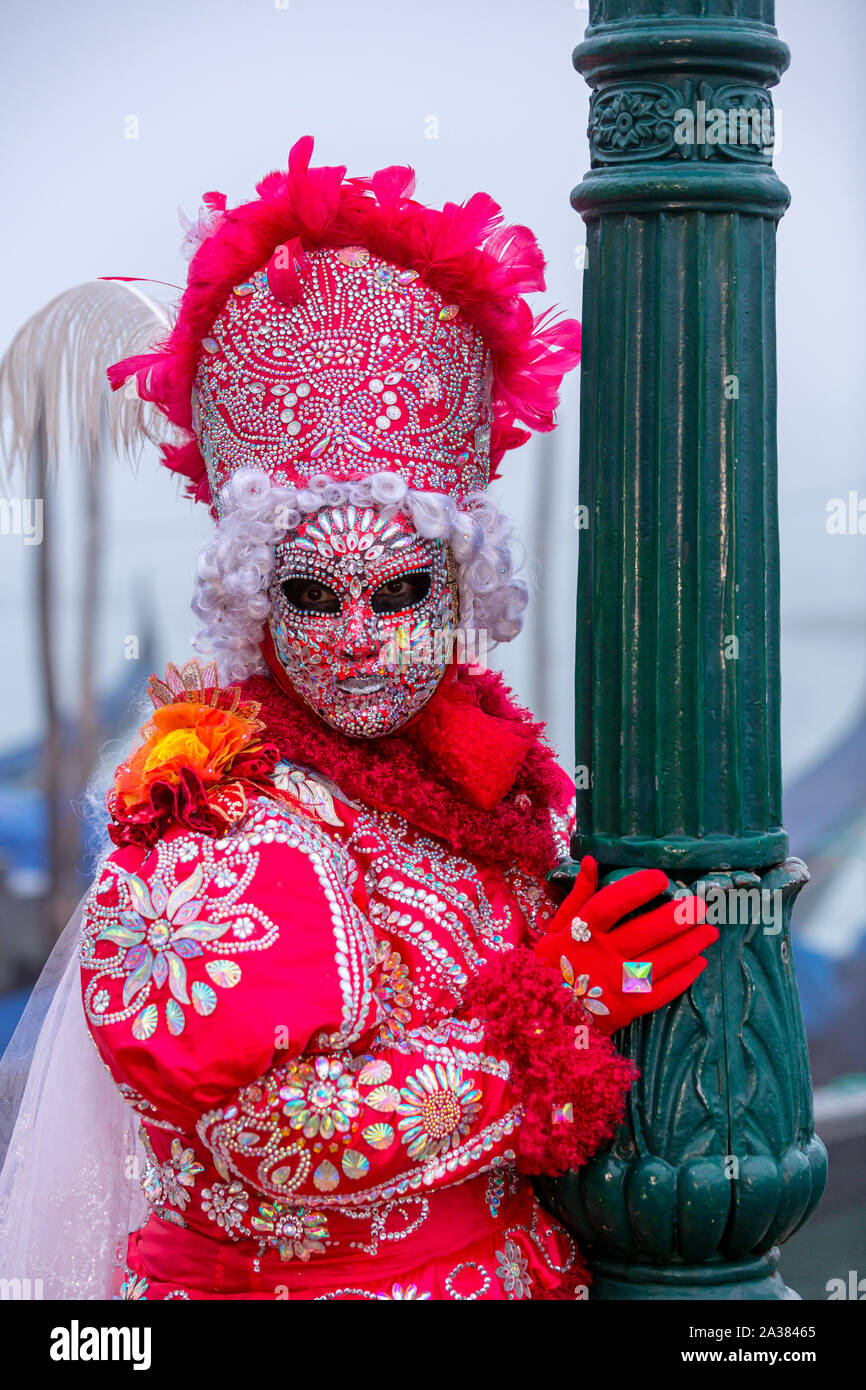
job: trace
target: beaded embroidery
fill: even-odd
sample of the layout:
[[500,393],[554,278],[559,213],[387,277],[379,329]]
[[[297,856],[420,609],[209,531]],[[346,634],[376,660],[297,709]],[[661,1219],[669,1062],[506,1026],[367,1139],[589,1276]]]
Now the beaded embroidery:
[[322,471],[344,478],[387,470],[403,477],[415,488],[453,494],[459,503],[470,490],[486,488],[490,473],[491,373],[489,353],[480,334],[413,271],[400,270],[364,248],[314,248],[304,253],[302,298],[294,304],[284,304],[271,293],[263,268],[236,286],[205,339],[194,392],[194,420],[215,500],[233,471],[246,466],[264,470],[276,484],[301,484]]
[[[233,922],[230,943],[239,947],[269,938],[252,905],[260,857],[270,844],[299,849],[314,867],[331,910],[345,1006],[343,1027],[282,1068],[273,1068],[228,1104],[201,1117],[197,1138],[177,1137],[158,1163],[148,1140],[143,1184],[161,1219],[183,1225],[182,1211],[254,1255],[254,1269],[269,1247],[284,1261],[305,1263],[344,1245],[374,1256],[383,1242],[406,1239],[428,1219],[427,1189],[487,1173],[487,1207],[495,1219],[506,1193],[514,1197],[518,1183],[508,1139],[522,1119],[518,1106],[484,1124],[480,1105],[482,1077],[509,1078],[507,1061],[484,1054],[484,1029],[477,1020],[452,1017],[464,983],[492,952],[508,949],[524,929],[522,914],[503,902],[473,864],[409,828],[399,815],[357,808],[351,826],[344,825],[345,802],[322,822],[262,795],[253,798],[246,819],[221,840],[191,834],[172,842],[146,882],[152,900],[154,876],[164,880],[168,895],[203,870],[198,894],[207,894],[209,920]],[[508,1297],[527,1297],[515,1230],[526,1231],[552,1269],[544,1244],[533,1235],[534,1227],[508,1229],[496,1243],[495,1280]],[[84,930],[92,951],[106,921],[120,922],[122,889],[130,877],[109,867],[93,892],[98,917]],[[100,956],[91,960],[105,978],[90,994],[93,1010],[109,995],[100,1017],[112,1019],[110,1009],[125,977],[123,949],[113,961]],[[449,1298],[487,1297],[495,1273],[491,1263],[473,1286],[466,1262],[450,1270]],[[392,1058],[346,1051],[347,1042],[371,1037],[371,1024]],[[387,1153],[406,1155],[393,1175],[371,1184],[375,1164]],[[341,1289],[328,1297],[424,1297],[406,1285],[404,1294]],[[362,1222],[356,1240],[331,1235],[334,1221]],[[148,1124],[161,1124],[151,1105],[127,1087],[128,1099],[146,1111]],[[203,945],[203,957],[221,954],[226,933]],[[370,897],[362,914],[352,897],[362,879]],[[140,1012],[141,1000],[133,996],[122,1016]]]
[[[89,1022],[98,1027],[132,1018],[132,1036],[146,1042],[162,1022],[174,1037],[184,1032],[190,1007],[203,1018],[211,1015],[218,1006],[218,991],[237,987],[243,975],[235,956],[269,948],[278,937],[278,927],[256,905],[242,901],[256,873],[260,857],[242,854],[239,839],[224,857],[216,847],[226,844],[200,836],[184,836],[169,842],[161,839],[155,849],[156,864],[147,881],[108,860],[86,899],[79,952],[83,967],[93,972],[85,990],[85,1008]],[[223,894],[216,891],[217,863],[225,858],[237,879]],[[104,941],[117,947],[114,957],[98,954]],[[193,857],[198,860],[190,873],[180,871]],[[208,921],[200,920],[206,904]]]
[[[343,997],[343,1020],[339,1032],[321,1040],[332,1047],[354,1042],[366,1025],[372,997],[370,977],[366,962],[376,948],[370,928],[351,897],[358,870],[340,844],[326,832],[326,826],[265,797],[253,798],[244,824],[219,840],[193,834],[157,843],[155,867],[146,879],[125,872],[108,859],[86,898],[79,952],[83,968],[92,972],[83,997],[88,1020],[96,1027],[131,1019],[135,1039],[146,1043],[162,1023],[174,1037],[183,1032],[190,1009],[207,1018],[217,1009],[220,991],[238,986],[244,977],[236,956],[272,947],[280,928],[249,898],[260,863],[259,846],[278,843],[302,852],[315,872],[329,904],[336,951],[346,959],[339,972]],[[101,954],[103,941],[118,947],[113,957]],[[199,860],[188,875],[182,869],[193,859]],[[198,920],[206,900],[208,922]]]

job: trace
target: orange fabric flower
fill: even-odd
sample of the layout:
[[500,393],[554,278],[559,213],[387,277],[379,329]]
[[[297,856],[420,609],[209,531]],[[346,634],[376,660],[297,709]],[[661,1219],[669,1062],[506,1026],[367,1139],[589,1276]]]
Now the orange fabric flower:
[[179,702],[156,708],[150,722],[143,730],[146,742],[116,771],[114,789],[121,807],[125,809],[143,799],[152,783],[161,782],[174,786],[179,784],[181,769],[193,769],[205,788],[223,780],[240,753],[252,750],[260,725],[257,721],[223,709],[215,709],[200,703]]

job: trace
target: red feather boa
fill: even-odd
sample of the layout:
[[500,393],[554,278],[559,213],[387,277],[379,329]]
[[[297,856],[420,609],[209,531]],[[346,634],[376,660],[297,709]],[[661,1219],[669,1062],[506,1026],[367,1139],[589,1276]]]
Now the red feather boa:
[[508,868],[514,861],[541,878],[558,860],[548,808],[565,809],[574,789],[541,735],[545,726],[512,701],[499,673],[454,666],[422,711],[395,733],[374,739],[354,738],[330,727],[300,699],[278,668],[270,677],[252,677],[242,684],[243,698],[258,702],[265,729],[261,738],[278,746],[284,757],[327,775],[347,797],[382,810],[396,810],[415,826],[439,838],[453,850],[482,862]]

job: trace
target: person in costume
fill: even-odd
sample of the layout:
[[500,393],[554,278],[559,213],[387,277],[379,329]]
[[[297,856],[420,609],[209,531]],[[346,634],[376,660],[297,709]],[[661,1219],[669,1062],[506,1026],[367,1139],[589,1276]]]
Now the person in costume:
[[[198,561],[195,598],[203,657],[150,682],[153,713],[109,791],[111,849],[82,907],[79,949],[83,1014],[99,1055],[139,1126],[148,1217],[131,1232],[118,1275],[118,1296],[133,1299],[511,1300],[585,1297],[591,1276],[572,1236],[539,1205],[529,1178],[577,1168],[614,1135],[634,1073],[610,1035],[689,988],[718,932],[668,897],[664,873],[644,870],[599,888],[597,864],[588,857],[563,903],[546,876],[569,853],[574,792],[537,723],[485,664],[486,649],[518,635],[527,601],[513,528],[485,491],[505,452],[551,426],[561,378],[579,359],[579,324],[534,316],[523,294],[544,288],[542,252],[526,227],[503,227],[499,206],[484,193],[438,211],[415,202],[412,170],[393,166],[364,179],[312,164],[308,136],[257,186],[258,199],[232,210],[214,193],[189,233],[190,277],[171,332],[155,350],[115,364],[108,378],[154,405],[178,433],[162,454],[217,523]],[[631,994],[624,965],[638,960],[652,989]]]

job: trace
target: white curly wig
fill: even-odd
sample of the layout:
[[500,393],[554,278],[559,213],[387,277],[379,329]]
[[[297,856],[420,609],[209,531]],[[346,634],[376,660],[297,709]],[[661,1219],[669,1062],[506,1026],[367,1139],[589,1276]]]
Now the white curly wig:
[[468,494],[462,511],[448,495],[412,490],[401,477],[385,471],[354,481],[335,481],[326,474],[314,475],[306,487],[274,486],[260,469],[240,469],[234,474],[221,494],[222,521],[198,556],[193,611],[202,623],[193,646],[217,657],[222,680],[240,680],[267,669],[259,650],[269,609],[268,589],[275,564],[275,547],[306,517],[325,507],[350,503],[376,507],[387,520],[402,511],[422,537],[446,539],[456,560],[460,615],[458,634],[485,633],[488,645],[511,640],[520,632],[529,595],[527,583],[515,576],[525,557],[511,521],[482,490]]

